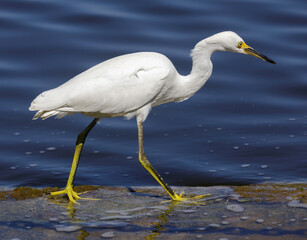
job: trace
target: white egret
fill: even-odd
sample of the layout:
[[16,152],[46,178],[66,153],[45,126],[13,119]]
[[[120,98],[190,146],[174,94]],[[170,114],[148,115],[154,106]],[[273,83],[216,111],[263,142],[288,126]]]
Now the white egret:
[[274,61],[250,47],[234,32],[226,31],[214,35],[198,42],[192,51],[193,66],[190,75],[184,76],[179,74],[170,60],[164,55],[153,52],[141,52],[124,55],[107,60],[89,69],[56,88],[43,92],[34,99],[29,110],[38,111],[32,119],[45,119],[52,116],[60,118],[70,114],[79,113],[95,118],[78,136],[72,166],[65,190],[50,193],[54,195],[67,194],[70,201],[74,202],[80,198],[73,189],[73,183],[83,145],[89,132],[100,119],[108,117],[118,117],[122,116],[128,118],[136,117],[138,129],[139,155],[139,160],[143,167],[154,177],[170,196],[172,200],[180,201],[186,199],[176,194],[166,183],[146,158],[143,143],[143,123],[146,119],[152,107],[169,102],[179,102],[189,98],[202,87],[209,78],[212,72],[212,64],[210,57],[216,51],[230,51],[254,56],[271,63],[275,63]]

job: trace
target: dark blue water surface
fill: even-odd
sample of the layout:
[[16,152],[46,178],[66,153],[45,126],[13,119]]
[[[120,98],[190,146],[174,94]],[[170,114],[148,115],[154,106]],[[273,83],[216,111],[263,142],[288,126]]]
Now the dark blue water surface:
[[[148,158],[169,184],[174,185],[202,186],[206,185],[259,183],[265,181],[307,181],[307,74],[307,4],[306,0],[208,1],[197,0],[151,1],[83,1],[79,0],[71,1],[50,0],[38,1],[9,1],[0,1],[0,78],[1,83],[0,186],[64,186],[70,170],[76,136],[92,119],[78,114],[63,118],[32,121],[33,112],[27,111],[32,99],[43,91],[56,87],[86,69],[109,58],[136,51],[156,51],[168,56],[181,74],[188,74],[191,69],[190,51],[198,41],[215,33],[226,30],[236,31],[251,46],[275,60],[277,64],[273,65],[251,57],[233,53],[217,52],[212,57],[214,68],[211,78],[202,89],[186,102],[167,104],[154,108],[144,124],[145,138],[145,149]],[[121,118],[103,119],[90,134],[85,146],[74,184],[117,185],[158,185],[138,163],[137,127],[135,119],[128,121]]]

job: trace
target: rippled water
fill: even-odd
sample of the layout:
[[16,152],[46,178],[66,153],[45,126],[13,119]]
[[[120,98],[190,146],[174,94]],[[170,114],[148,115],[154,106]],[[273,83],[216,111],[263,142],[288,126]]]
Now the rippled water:
[[[306,70],[307,4],[304,0],[284,1],[271,0],[267,1],[161,1],[71,1],[47,0],[43,1],[0,1],[0,64],[1,132],[0,185],[5,186],[30,185],[35,186],[65,186],[70,168],[76,135],[91,121],[87,117],[76,115],[57,120],[53,119],[32,121],[33,112],[28,111],[29,104],[40,92],[57,86],[90,67],[111,57],[137,51],[156,51],[164,54],[171,59],[181,74],[188,74],[191,68],[190,51],[198,41],[219,31],[230,30],[237,32],[248,44],[275,60],[278,64],[272,65],[254,58],[232,53],[215,53],[212,58],[214,65],[212,77],[200,91],[187,101],[178,104],[172,103],[154,108],[144,125],[145,137],[145,150],[149,159],[170,185],[186,185],[241,184],[268,181],[306,181],[307,89]],[[120,118],[104,119],[89,135],[78,170],[75,184],[120,185],[158,185],[140,165],[137,158],[137,131],[135,119],[128,121]]]

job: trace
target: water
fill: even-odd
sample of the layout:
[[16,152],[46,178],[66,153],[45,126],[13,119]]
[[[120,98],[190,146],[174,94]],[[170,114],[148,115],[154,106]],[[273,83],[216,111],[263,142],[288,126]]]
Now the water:
[[[306,77],[307,5],[306,1],[206,1],[119,1],[45,1],[0,1],[0,66],[1,86],[0,185],[5,186],[64,186],[70,169],[76,136],[91,120],[81,115],[68,116],[60,120],[53,119],[32,121],[33,112],[27,111],[30,103],[40,92],[57,86],[90,67],[111,57],[137,51],[155,51],[163,53],[171,59],[181,74],[188,74],[191,68],[190,51],[198,41],[219,31],[234,30],[251,46],[275,60],[278,64],[272,65],[255,58],[232,53],[215,53],[212,58],[214,65],[212,77],[200,91],[187,101],[178,104],[172,103],[154,108],[144,124],[145,138],[145,150],[149,159],[169,184],[174,185],[203,186],[207,185],[259,183],[265,181],[306,181],[306,153],[307,117],[306,102],[307,82]],[[128,121],[121,118],[104,119],[89,135],[77,173],[75,184],[118,185],[158,185],[137,162],[137,131],[135,119]]]

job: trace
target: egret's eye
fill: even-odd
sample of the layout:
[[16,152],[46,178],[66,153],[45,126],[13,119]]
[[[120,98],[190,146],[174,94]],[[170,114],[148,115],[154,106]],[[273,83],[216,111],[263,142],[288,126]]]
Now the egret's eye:
[[243,43],[241,40],[238,44],[238,48],[240,49],[242,47]]

